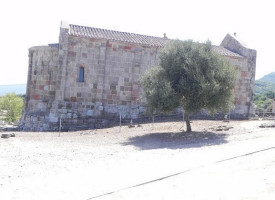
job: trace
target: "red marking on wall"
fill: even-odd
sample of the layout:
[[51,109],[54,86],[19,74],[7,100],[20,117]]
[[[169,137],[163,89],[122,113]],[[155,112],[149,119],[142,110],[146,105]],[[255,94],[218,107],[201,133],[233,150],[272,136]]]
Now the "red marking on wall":
[[77,42],[70,42],[70,46],[76,46]]
[[111,48],[112,46],[112,44],[108,44],[110,43],[106,44],[106,46],[107,48]]
[[234,104],[237,105],[241,105],[241,101],[239,100],[235,100]]
[[75,57],[76,56],[76,52],[70,51],[68,52],[68,56]]
[[40,95],[36,94],[34,96],[33,94],[33,99],[38,100],[40,99]]
[[92,42],[98,41],[98,39],[92,38],[89,40]]
[[71,99],[71,102],[76,102],[77,98],[75,97],[71,97],[70,101]]
[[97,89],[97,93],[102,93],[102,89]]
[[127,50],[131,50],[132,47],[130,46],[124,46],[124,49]]
[[113,47],[113,51],[116,51],[118,49],[114,48]]
[[132,90],[132,95],[134,96],[138,96],[138,90]]
[[112,95],[112,99],[115,100],[119,100],[119,96],[117,95]]
[[112,99],[112,95],[110,94],[111,95],[107,95],[107,99],[110,100]]
[[248,76],[248,72],[244,71],[241,72],[241,77],[244,78]]
[[82,58],[87,58],[87,53],[82,53]]

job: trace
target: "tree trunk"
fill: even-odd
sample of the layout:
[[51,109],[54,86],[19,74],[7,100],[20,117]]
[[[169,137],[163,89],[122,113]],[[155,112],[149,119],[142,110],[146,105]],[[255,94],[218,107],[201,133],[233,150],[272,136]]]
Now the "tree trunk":
[[186,119],[186,124],[187,128],[186,132],[191,132],[192,130],[191,131],[191,126],[189,117],[189,113],[187,112],[185,113]]

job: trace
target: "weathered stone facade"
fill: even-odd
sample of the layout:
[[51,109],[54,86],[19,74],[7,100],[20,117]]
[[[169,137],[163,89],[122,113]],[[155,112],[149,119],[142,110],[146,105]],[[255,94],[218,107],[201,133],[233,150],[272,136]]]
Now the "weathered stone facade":
[[[141,105],[140,98],[142,93],[139,83],[139,78],[148,67],[156,66],[158,62],[157,52],[164,46],[168,39],[121,32],[71,25],[67,27],[61,27],[60,31],[59,44],[40,47],[33,47],[29,49],[29,67],[27,89],[24,112],[21,121],[21,127],[25,130],[43,131],[48,130],[58,130],[60,117],[64,126],[77,126],[82,125],[91,128],[105,126],[115,116],[121,114],[123,118],[135,119],[144,113],[144,109]],[[245,118],[252,114],[252,101],[255,72],[256,52],[241,45],[234,37],[227,35],[220,46],[213,46],[214,50],[228,58],[232,64],[238,68],[239,72],[235,90],[235,109],[232,114],[238,117]]]
[[253,97],[254,85],[255,81],[256,61],[256,50],[250,49],[245,46],[234,37],[228,34],[222,42],[220,46],[221,46],[233,52],[237,53],[243,57],[237,59],[230,57],[228,57],[231,63],[238,68],[238,72],[235,89],[235,109],[230,113],[234,116],[240,118],[247,118],[254,114]]

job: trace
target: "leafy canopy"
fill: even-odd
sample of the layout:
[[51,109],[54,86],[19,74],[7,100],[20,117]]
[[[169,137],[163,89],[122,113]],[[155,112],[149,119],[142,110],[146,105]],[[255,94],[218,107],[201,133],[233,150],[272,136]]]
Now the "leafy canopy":
[[4,95],[6,96],[0,97],[0,114],[3,115],[4,115],[4,120],[8,122],[14,122],[20,118],[21,116],[23,105],[23,98],[19,96],[18,97],[15,93],[12,93],[8,94]]
[[229,111],[233,104],[233,91],[235,84],[235,68],[229,64],[229,62],[212,50],[210,41],[208,41],[202,44],[194,42],[190,40],[186,41],[174,40],[168,43],[159,53],[160,63],[159,67],[148,68],[141,80],[141,84],[143,88],[146,99],[147,108],[161,112],[171,111],[180,105],[188,114],[196,113],[203,109],[208,110],[213,113],[217,111],[217,110],[227,112]]

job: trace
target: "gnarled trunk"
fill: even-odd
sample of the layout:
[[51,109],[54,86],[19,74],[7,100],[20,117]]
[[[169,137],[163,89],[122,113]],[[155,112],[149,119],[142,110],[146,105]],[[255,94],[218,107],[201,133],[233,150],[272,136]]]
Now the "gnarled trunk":
[[191,131],[191,126],[189,117],[189,113],[187,111],[185,115],[186,117],[186,125],[187,129],[186,132],[191,132],[192,130]]

